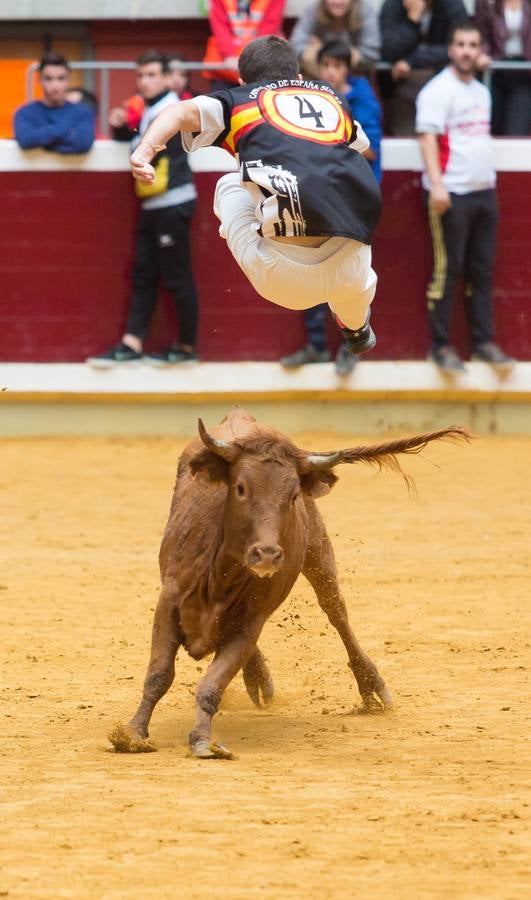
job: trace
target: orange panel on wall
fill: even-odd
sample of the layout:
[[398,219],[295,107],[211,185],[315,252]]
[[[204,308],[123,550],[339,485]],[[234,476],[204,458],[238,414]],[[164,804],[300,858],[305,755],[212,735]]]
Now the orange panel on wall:
[[[29,59],[0,59],[0,138],[11,138],[13,134],[13,114],[18,107],[26,102],[26,83],[27,71],[33,60]],[[34,99],[42,96],[38,78],[35,72],[33,93]]]

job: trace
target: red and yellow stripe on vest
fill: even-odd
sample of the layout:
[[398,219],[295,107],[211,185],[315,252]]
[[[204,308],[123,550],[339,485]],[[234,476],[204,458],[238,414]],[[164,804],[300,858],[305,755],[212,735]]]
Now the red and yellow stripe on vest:
[[231,118],[230,130],[223,143],[223,147],[234,156],[237,152],[237,146],[240,138],[258,125],[264,122],[264,118],[256,102],[256,101],[234,107]]

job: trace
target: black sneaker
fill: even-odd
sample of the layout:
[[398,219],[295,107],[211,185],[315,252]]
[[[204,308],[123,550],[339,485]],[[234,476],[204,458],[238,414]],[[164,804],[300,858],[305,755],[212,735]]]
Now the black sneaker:
[[176,345],[173,345],[162,351],[148,354],[143,356],[143,361],[155,367],[165,367],[190,362],[197,361],[198,357],[195,351],[187,351]]
[[110,368],[119,365],[137,362],[142,359],[142,354],[137,352],[127,345],[122,342],[100,354],[86,358],[86,363],[95,368]]
[[485,342],[485,343],[477,345],[470,358],[475,361],[482,361],[492,365],[495,368],[501,370],[508,370],[514,367],[516,360],[508,356],[499,346],[492,342]]
[[465,367],[456,350],[451,345],[445,345],[432,349],[428,357],[432,361],[442,370],[451,373],[465,371]]
[[335,359],[335,370],[337,375],[341,376],[345,376],[351,373],[359,359],[358,355],[351,353],[349,349],[345,343],[342,343],[337,352]]
[[351,353],[356,355],[368,352],[374,348],[376,344],[376,337],[370,325],[370,314],[369,314],[364,325],[360,328],[356,330],[349,329],[343,325],[337,320],[346,345]]
[[286,368],[295,368],[306,364],[325,363],[330,362],[332,358],[330,352],[326,349],[321,351],[316,349],[312,344],[309,344],[292,354],[284,357],[280,359],[280,364]]

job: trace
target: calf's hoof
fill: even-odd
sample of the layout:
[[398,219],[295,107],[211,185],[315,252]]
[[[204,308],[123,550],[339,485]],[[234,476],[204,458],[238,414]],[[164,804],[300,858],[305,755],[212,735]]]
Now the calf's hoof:
[[158,748],[147,738],[142,736],[131,728],[118,722],[108,734],[108,738],[112,744],[116,752],[127,753],[136,753],[155,752]]
[[391,692],[383,682],[381,687],[367,692],[362,695],[363,703],[362,713],[372,714],[375,713],[383,713],[393,708],[393,700]]
[[270,705],[274,696],[274,685],[268,668],[263,658],[250,660],[243,669],[243,678],[247,692],[253,704],[259,708],[264,708]]
[[192,757],[200,759],[222,759],[231,760],[236,757],[224,746],[213,741],[202,738],[190,745],[190,752]]
[[245,685],[249,696],[255,706],[259,708],[266,708],[272,703],[274,696],[274,688],[272,679],[269,677],[262,679],[252,679],[244,675]]

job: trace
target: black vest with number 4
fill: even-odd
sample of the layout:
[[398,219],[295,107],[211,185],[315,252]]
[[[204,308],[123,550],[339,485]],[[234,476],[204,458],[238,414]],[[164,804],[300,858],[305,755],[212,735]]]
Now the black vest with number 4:
[[348,146],[356,140],[356,126],[344,101],[327,83],[283,80],[267,84],[249,84],[212,94],[223,104],[225,129],[215,142],[238,158],[242,180],[260,197],[260,233],[264,236],[342,236],[370,244],[381,210],[380,189],[369,165],[363,156]]

